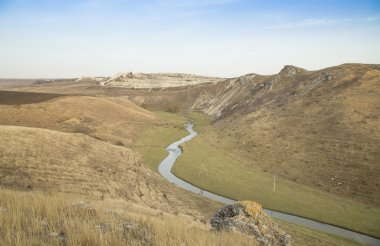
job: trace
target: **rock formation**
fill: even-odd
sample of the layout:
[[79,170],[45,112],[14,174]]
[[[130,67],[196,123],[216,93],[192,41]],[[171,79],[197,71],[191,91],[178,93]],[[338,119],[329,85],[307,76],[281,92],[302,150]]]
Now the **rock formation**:
[[218,210],[214,216],[210,221],[212,228],[217,231],[236,231],[254,237],[260,244],[267,245],[273,245],[290,246],[290,236],[280,229],[277,224],[273,222],[267,214],[262,210],[261,205],[252,201],[240,201],[224,207]]
[[206,83],[216,83],[224,80],[220,78],[200,76],[196,75],[175,73],[152,73],[148,74],[142,73],[134,73],[130,72],[126,73],[118,74],[113,77],[108,79],[105,83],[106,86],[113,87],[136,88],[159,88],[168,87],[185,86]]
[[307,72],[307,70],[305,70],[305,69],[290,65],[285,65],[283,69],[282,69],[278,75],[288,77],[298,74],[298,73]]

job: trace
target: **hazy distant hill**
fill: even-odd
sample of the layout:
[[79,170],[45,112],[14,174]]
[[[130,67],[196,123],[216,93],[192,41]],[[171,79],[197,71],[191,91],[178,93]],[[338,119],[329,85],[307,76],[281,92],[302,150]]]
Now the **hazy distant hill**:
[[0,85],[12,85],[16,86],[17,85],[28,85],[32,84],[35,80],[36,79],[12,79],[0,78]]

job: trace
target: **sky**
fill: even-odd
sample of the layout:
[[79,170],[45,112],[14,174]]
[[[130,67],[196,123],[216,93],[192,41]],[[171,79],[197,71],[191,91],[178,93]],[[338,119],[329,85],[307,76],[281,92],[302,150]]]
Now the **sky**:
[[62,78],[88,76],[111,76],[120,72],[175,72],[224,77],[234,77],[249,73],[272,74],[279,72],[284,65],[294,65],[310,70],[315,70],[344,63],[373,63],[380,64],[380,0],[205,0],[31,0],[0,0],[0,78]]

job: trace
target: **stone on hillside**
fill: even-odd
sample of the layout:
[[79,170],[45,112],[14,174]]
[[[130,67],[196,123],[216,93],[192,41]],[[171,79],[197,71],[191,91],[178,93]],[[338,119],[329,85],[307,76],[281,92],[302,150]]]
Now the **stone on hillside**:
[[210,222],[213,229],[219,231],[236,231],[253,237],[260,243],[264,245],[273,245],[290,246],[290,236],[280,229],[277,224],[273,222],[270,218],[262,209],[260,205],[252,201],[240,201],[219,209]]
[[305,70],[305,69],[290,65],[286,65],[280,72],[278,75],[287,77],[295,75],[299,73],[305,72],[308,70]]

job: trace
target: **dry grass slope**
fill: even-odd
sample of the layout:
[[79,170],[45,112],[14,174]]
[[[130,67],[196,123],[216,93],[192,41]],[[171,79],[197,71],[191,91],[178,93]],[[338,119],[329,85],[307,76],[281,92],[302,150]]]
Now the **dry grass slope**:
[[232,151],[246,157],[251,166],[300,184],[359,201],[380,206],[380,182],[378,178],[380,174],[380,114],[380,69],[376,67],[355,65],[347,65],[321,71],[304,73],[291,77],[283,78],[276,83],[271,91],[261,98],[264,102],[258,106],[248,105],[216,124],[216,128],[220,136]]
[[90,197],[85,197],[55,193],[29,192],[17,192],[0,189],[0,245],[8,246],[39,245],[182,245],[257,245],[254,240],[234,233],[211,233],[207,227],[198,222],[190,222],[159,211],[137,206],[124,202],[95,200]]
[[0,126],[0,172],[1,176],[0,185],[4,187],[15,189],[55,191],[80,194],[90,194],[96,197],[118,197],[166,211],[196,218],[204,221],[216,207],[216,203],[208,202],[190,193],[184,192],[170,185],[157,174],[144,165],[140,155],[133,150],[109,144],[81,134],[64,133],[50,130],[12,126]]
[[[0,124],[5,125],[13,125],[35,127],[68,132],[83,133],[92,137],[112,143],[120,145],[129,145],[137,135],[140,125],[152,124],[155,119],[154,115],[148,111],[132,103],[126,97],[109,97],[67,96],[31,103],[27,99],[37,93],[24,93],[28,95],[25,99],[23,94],[17,101],[22,105],[0,105],[0,114],[4,116],[0,118]],[[56,94],[44,94],[48,99]]]

